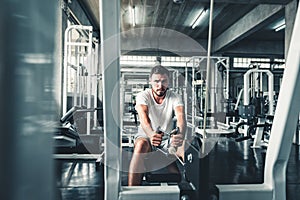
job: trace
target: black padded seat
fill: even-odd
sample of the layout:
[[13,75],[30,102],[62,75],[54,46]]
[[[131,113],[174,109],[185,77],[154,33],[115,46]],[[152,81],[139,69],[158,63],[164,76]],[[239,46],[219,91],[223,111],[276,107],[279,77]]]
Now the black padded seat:
[[167,166],[171,164],[172,163],[176,163],[177,158],[173,155],[169,155],[167,156],[159,151],[155,151],[157,152],[152,152],[145,160],[146,169],[149,170],[144,174],[145,176],[146,182],[151,183],[161,183],[172,182],[177,183],[181,181],[181,175],[179,169],[178,172],[179,173],[169,172]]
[[172,173],[162,170],[158,170],[153,172],[148,172],[145,174],[146,182],[153,183],[158,183],[156,182],[163,183],[171,183],[169,182],[179,183],[181,180],[181,174],[179,173]]

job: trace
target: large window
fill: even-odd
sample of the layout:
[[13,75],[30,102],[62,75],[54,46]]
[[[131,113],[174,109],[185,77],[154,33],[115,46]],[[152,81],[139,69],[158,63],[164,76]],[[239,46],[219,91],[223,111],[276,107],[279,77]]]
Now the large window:
[[[125,55],[120,57],[120,63],[123,67],[125,65],[142,66],[153,66],[155,63],[157,59],[157,57],[153,56],[135,56]],[[162,56],[161,59],[161,63],[163,66],[167,66],[172,67],[172,66],[177,67],[185,67],[187,62],[189,61],[190,57],[174,57],[168,56],[170,57],[164,56]]]
[[284,62],[285,63],[284,59],[275,59],[273,60],[269,58],[251,58],[239,57],[235,57],[237,58],[233,58],[233,67],[236,68],[250,68],[257,67],[262,68],[279,69],[283,69],[285,66]]

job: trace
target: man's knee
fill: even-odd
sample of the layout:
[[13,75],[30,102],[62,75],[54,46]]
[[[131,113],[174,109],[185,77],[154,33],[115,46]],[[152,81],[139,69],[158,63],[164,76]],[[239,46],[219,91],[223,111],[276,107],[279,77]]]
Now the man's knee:
[[176,155],[184,161],[185,160],[184,156],[185,152],[185,148],[184,143],[183,145],[177,148],[177,150]]
[[151,151],[151,148],[149,140],[145,138],[138,138],[135,143],[135,145],[134,149],[135,153],[146,153]]

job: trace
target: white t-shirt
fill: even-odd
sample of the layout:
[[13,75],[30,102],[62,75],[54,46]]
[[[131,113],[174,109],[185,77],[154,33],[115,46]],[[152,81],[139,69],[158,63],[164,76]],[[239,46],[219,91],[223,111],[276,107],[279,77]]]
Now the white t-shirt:
[[[147,105],[149,114],[148,115],[150,119],[151,123],[151,127],[155,130],[160,126],[160,130],[164,132],[169,132],[174,128],[173,125],[173,112],[175,108],[175,107],[184,105],[181,96],[169,90],[167,90],[165,98],[161,104],[156,103],[156,102],[153,96],[152,91],[151,89],[147,89],[137,94],[136,101],[136,106],[139,105]],[[146,134],[145,133],[140,124],[138,131],[138,135],[142,136],[146,136]]]

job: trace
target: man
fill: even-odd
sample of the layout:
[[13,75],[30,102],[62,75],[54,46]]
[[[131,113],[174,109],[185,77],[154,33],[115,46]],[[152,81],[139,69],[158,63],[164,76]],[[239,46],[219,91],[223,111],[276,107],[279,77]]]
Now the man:
[[[148,155],[151,152],[158,148],[167,148],[171,146],[177,150],[176,154],[181,157],[183,157],[183,141],[186,127],[186,123],[184,111],[184,105],[182,101],[182,97],[168,89],[169,81],[169,72],[165,67],[158,65],[151,69],[150,78],[151,89],[147,89],[139,93],[136,98],[136,110],[139,116],[140,124],[138,131],[135,137],[134,151],[129,168],[128,179],[128,186],[140,185],[145,171],[145,164],[144,160]],[[170,144],[167,143],[168,140],[165,133],[171,132],[173,128],[173,112],[177,118],[176,125],[179,129],[178,133],[172,136]],[[168,166],[169,171],[174,172],[179,170],[174,162]],[[160,126],[160,130],[156,129]]]

